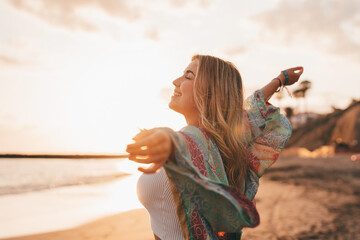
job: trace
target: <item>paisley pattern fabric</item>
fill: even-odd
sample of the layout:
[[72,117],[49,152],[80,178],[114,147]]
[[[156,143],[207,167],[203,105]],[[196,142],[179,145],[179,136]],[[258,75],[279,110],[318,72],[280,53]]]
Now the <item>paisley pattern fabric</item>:
[[246,100],[245,110],[247,118],[246,130],[249,154],[249,165],[248,174],[245,184],[244,193],[237,188],[229,186],[223,163],[218,149],[214,142],[203,129],[193,126],[187,126],[176,132],[168,128],[174,147],[174,158],[168,161],[164,166],[170,183],[171,189],[183,235],[185,239],[197,239],[201,240],[214,239],[240,239],[243,227],[256,227],[259,223],[259,215],[253,201],[259,185],[259,179],[264,173],[276,160],[291,135],[291,126],[288,120],[281,114],[278,108],[264,102],[262,91],[258,90]]

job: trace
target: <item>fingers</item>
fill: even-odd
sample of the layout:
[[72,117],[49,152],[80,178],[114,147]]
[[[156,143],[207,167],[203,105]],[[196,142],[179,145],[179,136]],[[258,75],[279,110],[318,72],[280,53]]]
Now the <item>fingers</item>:
[[170,136],[166,131],[159,129],[154,129],[142,131],[134,137],[135,143],[129,144],[126,150],[129,154],[128,159],[139,163],[148,164],[152,164],[150,168],[145,168],[139,167],[138,170],[145,173],[153,173],[157,171],[166,162],[169,157],[171,153],[172,148],[172,144]]
[[[137,140],[135,141],[137,142],[127,145],[127,149],[141,148],[143,146],[148,146],[149,144],[153,144],[152,145],[156,143],[156,139],[154,139],[151,135],[153,134],[151,134],[147,136],[142,138],[143,139]],[[138,139],[140,138],[139,136]]]
[[294,73],[295,74],[299,76],[303,73],[303,67],[301,66],[297,67],[291,69]]
[[144,138],[137,141],[136,143],[130,144],[127,146],[127,150],[130,149],[136,148],[140,148],[144,146],[148,146],[148,147],[156,145],[166,140],[166,137],[162,131],[158,131],[151,133],[149,136],[145,137]]
[[292,68],[293,71],[302,70],[303,70],[303,67],[301,66],[296,67]]
[[149,164],[152,162],[150,162],[148,157],[139,158],[138,156],[131,154],[128,156],[129,161],[130,160],[138,163],[145,164]]
[[[164,152],[170,150],[166,147],[168,147],[166,143],[162,143],[145,149],[139,148],[128,148],[126,151],[131,154],[138,155],[153,155],[160,154]],[[148,146],[150,145],[145,145]]]
[[136,141],[141,139],[142,138],[146,137],[152,134],[153,133],[153,129],[148,130],[146,129],[139,129],[140,131],[136,136],[132,138],[132,139]]
[[151,155],[145,156],[141,156],[130,154],[128,157],[128,159],[138,163],[147,164],[153,163],[166,161],[167,159],[167,158],[166,154]]
[[163,166],[164,163],[154,163],[151,167],[147,168],[139,167],[138,170],[144,173],[145,173],[149,174],[154,173]]

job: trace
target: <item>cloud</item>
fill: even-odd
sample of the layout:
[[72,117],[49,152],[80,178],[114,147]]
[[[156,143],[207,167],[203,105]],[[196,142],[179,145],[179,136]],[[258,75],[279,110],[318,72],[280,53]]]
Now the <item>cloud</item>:
[[[188,0],[171,0],[169,1],[172,7],[179,8],[183,7],[189,3],[194,2],[194,1]],[[197,0],[196,3],[199,6],[204,9],[210,6],[211,5],[211,1],[209,0]]]
[[104,0],[59,0],[55,1],[41,0],[7,0],[11,5],[17,9],[30,13],[51,24],[75,30],[79,29],[87,31],[94,31],[98,30],[97,26],[90,20],[80,15],[79,11],[83,9],[95,8],[99,9],[110,16],[120,18],[129,21],[137,20],[140,17],[139,8],[130,4],[132,1]]
[[283,43],[289,44],[294,42],[299,43],[305,42],[331,53],[342,55],[350,56],[360,60],[360,42],[356,42],[353,32],[357,32],[360,39],[360,27],[358,23],[360,15],[360,2],[357,0],[343,0],[325,1],[317,0],[289,1],[281,0],[276,9],[265,11],[251,18],[262,26],[262,38],[281,39]]
[[0,65],[11,66],[18,66],[22,64],[23,63],[18,60],[13,58],[11,58],[6,56],[0,55]]
[[223,52],[229,56],[235,56],[240,55],[246,52],[246,48],[243,46],[234,46],[236,47],[229,48],[224,50]]

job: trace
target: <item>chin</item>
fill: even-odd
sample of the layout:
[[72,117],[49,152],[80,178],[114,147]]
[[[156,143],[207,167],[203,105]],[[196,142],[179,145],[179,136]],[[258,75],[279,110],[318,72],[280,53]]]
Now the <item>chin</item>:
[[177,108],[179,107],[175,105],[177,104],[174,104],[171,100],[168,105],[168,107],[172,110],[181,114],[181,112],[179,108]]
[[175,108],[176,110],[176,106],[173,106],[175,105],[171,102],[169,102],[168,107],[172,110],[176,111]]

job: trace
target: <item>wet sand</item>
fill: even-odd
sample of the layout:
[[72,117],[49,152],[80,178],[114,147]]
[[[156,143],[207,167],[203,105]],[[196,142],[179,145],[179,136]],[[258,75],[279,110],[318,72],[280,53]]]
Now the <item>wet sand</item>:
[[[352,162],[349,155],[337,155],[333,157],[309,159],[296,157],[281,157],[277,162],[265,175],[261,180],[259,191],[256,197],[257,205],[260,215],[260,225],[254,229],[245,229],[243,239],[277,239],[281,240],[294,239],[360,239],[360,162]],[[135,210],[104,218],[79,227],[67,230],[7,239],[16,240],[71,240],[75,239],[84,240],[97,239],[101,240],[124,239],[153,239],[146,210],[142,209]]]

